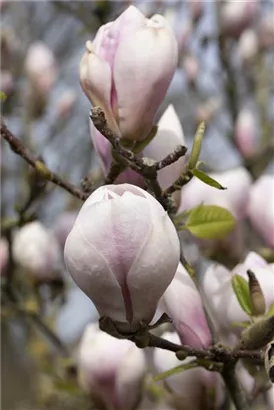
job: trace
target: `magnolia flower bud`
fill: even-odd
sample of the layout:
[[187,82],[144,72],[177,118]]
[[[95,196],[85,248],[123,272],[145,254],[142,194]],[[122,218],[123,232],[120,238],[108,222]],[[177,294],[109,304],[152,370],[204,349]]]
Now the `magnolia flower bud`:
[[237,323],[250,320],[248,316],[241,307],[234,292],[232,285],[232,278],[235,273],[248,280],[247,270],[251,270],[255,274],[265,299],[266,312],[274,301],[273,283],[274,277],[274,270],[272,265],[268,265],[266,261],[257,254],[251,251],[247,256],[243,263],[236,266],[231,272],[223,266],[218,264],[212,265],[208,268],[203,278],[202,287],[207,309],[210,316],[218,333],[233,334],[237,336],[232,342],[233,346],[237,340],[242,330],[243,329],[236,326]]
[[140,188],[128,184],[103,186],[96,190],[86,201],[80,211],[73,228],[67,239],[64,252],[66,265],[70,273],[77,284],[93,301],[100,315],[111,318],[116,323],[118,328],[125,331],[136,331],[140,326],[141,321],[148,324],[151,320],[156,310],[158,301],[172,280],[179,262],[180,245],[177,233],[172,222],[158,201],[145,191]]
[[208,347],[212,341],[210,332],[205,315],[200,295],[193,281],[181,263],[180,263],[178,267],[174,278],[169,286],[166,290],[160,302],[161,309],[168,314],[178,333],[183,344],[191,346],[195,348]]
[[211,173],[210,176],[218,181],[227,189],[225,190],[219,190],[208,185],[207,185],[196,178],[194,178],[185,186],[181,189],[181,205],[178,212],[181,212],[185,210],[196,206],[202,203],[206,205],[216,205],[221,206],[227,209],[238,219],[242,219],[245,215],[245,213],[249,190],[251,185],[251,177],[244,167],[235,169],[219,173]]
[[[209,372],[201,367],[190,369],[183,372],[172,375],[165,379],[165,382],[174,395],[181,398],[181,402],[183,402],[183,409],[189,409],[198,410],[210,408],[220,408],[224,397],[223,389],[219,375],[213,372]],[[157,372],[163,372],[169,370],[177,366],[188,363],[193,360],[193,357],[186,358],[184,361],[179,361],[174,353],[166,350],[158,349],[154,349],[154,362]],[[180,342],[177,333],[165,332],[162,337],[174,343]],[[214,403],[209,403],[210,400],[209,395]],[[211,395],[209,393],[210,391],[216,393]]]
[[145,356],[142,350],[138,349],[131,341],[117,339],[99,330],[97,326],[92,324],[87,326],[79,346],[78,363],[78,378],[80,386],[87,394],[90,394],[95,403],[102,408],[106,410],[136,410],[141,394],[142,383],[146,370]]
[[178,56],[178,46],[173,32],[167,21],[161,15],[156,15],[148,20],[135,6],[131,6],[114,21],[102,26],[97,33],[93,43],[88,41],[86,45],[86,51],[80,63],[80,80],[82,88],[93,105],[99,105],[105,112],[108,124],[112,130],[117,136],[132,140],[141,140],[145,138],[152,128],[154,117],[158,108],[163,100],[176,68]]
[[250,191],[249,200],[247,208],[247,213],[253,227],[259,234],[263,239],[268,246],[274,248],[274,179],[273,175],[263,175],[253,184]]
[[31,88],[31,92],[38,95],[43,99],[47,99],[48,96],[56,79],[57,74],[55,58],[52,52],[45,44],[41,42],[37,42],[32,44],[29,48],[27,54],[25,62],[25,70],[30,83]]
[[[178,145],[184,145],[184,133],[179,119],[173,105],[169,105],[161,117],[158,123],[158,127],[156,135],[143,151],[143,155],[156,161],[159,161],[169,154],[173,152]],[[158,180],[162,189],[168,188],[182,173],[185,161],[185,157],[181,157],[178,161],[164,168],[158,172]]]
[[262,348],[273,339],[274,335],[274,316],[269,316],[271,317],[261,319],[257,321],[242,332],[241,338],[239,346],[241,348],[251,350],[261,349]]
[[254,117],[254,113],[250,112],[252,111],[244,107],[239,113],[236,121],[235,128],[235,140],[238,147],[241,153],[245,158],[249,158],[255,153],[256,147],[256,126]]
[[9,247],[7,239],[3,237],[3,238],[0,239],[0,268],[1,276],[4,275],[7,267],[9,256]]
[[259,7],[257,0],[240,0],[242,1],[227,0],[222,6],[220,20],[222,33],[231,36],[235,37],[239,37],[242,32],[246,28],[251,25],[257,15]]
[[47,281],[59,277],[58,269],[61,262],[60,248],[53,234],[39,222],[35,221],[27,224],[18,230],[15,234],[12,246],[12,251],[15,262],[24,269],[28,271],[32,278],[37,281]]
[[259,50],[259,41],[257,35],[255,31],[251,29],[246,29],[242,34],[239,40],[238,47],[238,49],[240,57],[244,64],[247,64],[252,62],[257,55]]

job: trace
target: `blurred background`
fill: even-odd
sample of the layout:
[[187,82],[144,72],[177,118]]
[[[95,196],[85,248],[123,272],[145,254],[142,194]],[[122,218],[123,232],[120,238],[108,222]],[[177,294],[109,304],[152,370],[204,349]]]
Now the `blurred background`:
[[[222,172],[244,166],[250,174],[253,181],[266,174],[270,175],[274,173],[273,146],[274,102],[273,63],[274,51],[274,1],[250,1],[247,9],[243,8],[244,1],[84,1],[52,1],[22,2],[2,0],[0,4],[2,17],[1,42],[1,90],[6,96],[1,98],[2,114],[9,129],[51,169],[79,187],[87,177],[94,185],[102,183],[103,175],[89,135],[89,102],[80,87],[78,75],[79,63],[85,49],[85,41],[93,39],[100,25],[113,20],[132,3],[148,17],[156,13],[163,14],[174,28],[179,44],[179,64],[166,98],[159,111],[158,119],[170,102],[174,105],[184,131],[186,145],[190,146],[198,124],[203,120],[207,123],[201,158],[208,171]],[[72,357],[67,355],[67,347],[73,352],[86,324],[97,319],[97,313],[91,302],[72,282],[65,271],[62,258],[62,248],[81,203],[53,184],[36,191],[39,183],[35,180],[35,198],[30,200],[30,185],[34,178],[25,162],[11,151],[7,143],[1,139],[1,231],[10,248],[13,231],[23,213],[30,220],[38,219],[52,233],[59,246],[58,273],[50,283],[43,284],[24,278],[9,254],[9,274],[15,281],[21,297],[19,305],[15,296],[2,295],[2,410],[61,409],[91,408],[84,401],[74,382],[75,369]],[[200,258],[199,245],[187,237],[183,237],[187,258],[199,268],[206,262],[207,254]],[[246,244],[268,250],[269,244],[259,235],[253,234]],[[5,251],[1,250],[1,267],[4,272],[3,256]],[[4,287],[11,280],[3,277]],[[54,330],[48,335],[47,327]],[[247,221],[247,233],[251,229]]]

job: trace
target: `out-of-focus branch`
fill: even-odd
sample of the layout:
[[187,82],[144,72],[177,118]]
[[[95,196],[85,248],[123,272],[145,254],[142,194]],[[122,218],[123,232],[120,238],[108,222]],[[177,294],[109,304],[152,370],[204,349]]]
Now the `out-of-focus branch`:
[[235,372],[235,365],[231,364],[225,364],[222,372],[221,373],[227,389],[232,400],[235,406],[236,410],[249,410],[250,408],[244,393],[236,377]]
[[49,169],[43,162],[34,157],[15,135],[9,130],[1,118],[1,137],[6,140],[9,144],[13,152],[20,156],[30,165],[34,168],[39,175],[49,181],[62,188],[74,196],[84,201],[88,198],[89,194],[82,192],[80,189]]
[[63,356],[69,356],[69,352],[66,347],[58,337],[47,325],[38,314],[34,312],[30,312],[22,307],[19,305],[21,305],[19,296],[16,294],[14,288],[7,288],[5,293],[3,291],[3,298],[2,303],[6,304],[5,303],[27,322],[34,325],[38,329],[41,331],[41,332],[54,348],[58,350],[59,353]]
[[231,66],[229,58],[229,53],[227,48],[228,44],[227,43],[227,39],[221,32],[220,22],[221,18],[221,9],[223,6],[222,2],[216,1],[215,4],[218,23],[219,29],[218,41],[219,51],[219,55],[221,66],[223,72],[226,76],[225,89],[228,101],[229,110],[230,112],[233,125],[235,124],[237,116],[237,101],[236,82],[234,77],[234,73]]

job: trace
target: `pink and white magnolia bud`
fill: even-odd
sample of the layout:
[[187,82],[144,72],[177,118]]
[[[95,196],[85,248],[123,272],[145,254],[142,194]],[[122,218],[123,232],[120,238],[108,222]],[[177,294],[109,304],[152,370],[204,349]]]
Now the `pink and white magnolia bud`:
[[47,99],[56,79],[57,73],[56,63],[55,58],[52,52],[45,44],[41,42],[37,42],[32,44],[29,48],[27,54],[25,62],[25,70],[31,86],[31,92],[38,95],[43,99]]
[[239,56],[244,64],[249,64],[254,60],[257,55],[259,51],[259,42],[258,37],[256,33],[253,29],[247,29],[241,34],[238,45]]
[[75,222],[77,216],[77,212],[75,211],[67,211],[60,215],[59,215],[58,219],[54,222],[54,226],[52,227],[52,231],[58,242],[61,248],[64,248],[65,243],[68,235],[72,228]]
[[80,386],[87,394],[90,394],[95,403],[105,410],[132,410],[136,409],[141,396],[142,384],[146,371],[146,364],[144,352],[129,340],[125,340],[117,339],[98,329],[97,325],[92,324],[87,326],[80,343],[78,357],[78,378]]
[[9,247],[7,239],[3,237],[3,238],[0,239],[0,268],[1,276],[5,275],[6,269],[8,264],[9,256]]
[[61,260],[61,255],[58,243],[53,234],[39,222],[35,221],[27,224],[18,230],[15,234],[12,246],[12,251],[15,262],[22,268],[29,272],[32,278],[37,281],[47,281],[59,277],[59,271]]
[[[190,369],[180,373],[175,374],[166,378],[165,381],[168,387],[177,397],[182,399],[184,406],[181,408],[185,409],[202,410],[215,408],[219,409],[224,399],[224,393],[221,380],[218,374],[206,370],[201,367],[198,368]],[[194,359],[190,357],[183,361],[179,361],[174,353],[166,350],[158,349],[154,349],[154,362],[157,372],[164,372],[178,366],[189,362]],[[174,343],[180,343],[179,337],[176,333],[166,332],[161,337]]]
[[178,57],[178,46],[173,31],[164,17],[157,15],[148,20],[135,6],[131,6],[114,21],[101,26],[92,44],[89,40],[86,45],[86,51],[80,63],[80,80],[82,88],[93,105],[99,105],[104,111],[110,128],[120,137],[132,140],[143,140],[151,130],[155,114],[164,98],[176,68]]
[[252,225],[262,238],[268,246],[274,248],[274,175],[263,175],[253,184],[250,191],[249,200],[247,208],[247,213]]
[[72,277],[80,288],[88,295],[95,305],[100,315],[108,317],[115,321],[119,329],[127,331],[134,331],[140,327],[140,320],[149,324],[156,310],[158,301],[174,277],[179,261],[180,246],[178,236],[173,224],[161,205],[150,194],[138,187],[128,184],[103,186],[97,189],[87,200],[81,208],[73,228],[67,239],[64,252],[66,265]]
[[200,295],[193,281],[181,263],[180,263],[178,267],[174,278],[162,297],[159,305],[162,311],[166,312],[171,319],[174,326],[180,337],[181,341],[183,344],[197,348],[207,347],[211,345],[212,341],[211,335],[203,307]]
[[228,0],[222,5],[221,14],[221,30],[223,34],[238,38],[243,31],[252,24],[254,20],[258,13],[259,5],[257,0],[242,0],[240,1]]
[[[232,283],[233,274],[237,274],[248,280],[247,270],[251,270],[255,275],[259,283],[263,293],[267,310],[274,301],[274,270],[273,265],[268,265],[266,261],[257,254],[251,251],[247,256],[243,263],[236,266],[231,272],[223,266],[218,264],[211,265],[207,270],[203,278],[202,287],[208,312],[215,326],[217,333],[230,336],[229,334],[239,336],[243,328],[236,327],[235,324],[241,322],[249,320],[249,316],[243,311],[233,290]],[[237,343],[237,338],[231,338],[232,344]]]
[[274,46],[274,14],[272,10],[272,13],[269,13],[262,18],[259,24],[259,34],[258,32],[260,46],[264,49],[273,48]]
[[181,191],[181,205],[178,212],[181,212],[185,210],[196,206],[202,203],[206,205],[214,205],[221,206],[227,209],[238,219],[242,219],[246,214],[246,208],[248,200],[248,196],[251,185],[251,176],[245,168],[241,167],[236,169],[231,170],[220,173],[211,173],[210,176],[215,179],[225,187],[228,189],[224,190],[219,190],[208,185],[207,185],[196,178],[193,178]]
[[[173,105],[169,105],[161,117],[158,123],[158,128],[156,136],[153,139],[146,147],[143,152],[143,155],[156,161],[159,161],[169,154],[173,152],[178,145],[184,145],[184,133],[179,119]],[[164,168],[158,172],[158,180],[162,189],[168,188],[182,173],[185,161],[185,157],[181,157],[179,160],[169,166]]]
[[255,153],[256,149],[256,126],[255,122],[254,115],[248,108],[243,108],[239,113],[236,121],[235,128],[235,140],[238,147],[241,153],[245,158],[249,158]]

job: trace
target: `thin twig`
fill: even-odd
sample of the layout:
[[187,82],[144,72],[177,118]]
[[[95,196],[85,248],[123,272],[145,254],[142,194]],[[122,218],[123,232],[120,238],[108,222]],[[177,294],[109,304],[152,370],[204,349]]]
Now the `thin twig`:
[[159,170],[165,168],[165,167],[170,165],[175,162],[180,158],[185,155],[187,151],[187,147],[179,145],[173,152],[169,154],[162,160],[157,162],[156,166],[156,170]]
[[233,351],[216,346],[208,349],[195,349],[189,346],[181,345],[174,343],[153,334],[149,334],[149,347],[157,347],[162,349],[171,351],[176,353],[180,351],[180,352],[184,352],[187,356],[194,356],[198,358],[202,358],[213,361],[218,362],[229,363],[233,363],[237,360],[243,358],[262,362],[262,356],[260,351],[242,350]]
[[7,127],[1,118],[1,137],[6,140],[9,144],[11,149],[18,155],[22,158],[38,172],[41,176],[62,188],[74,196],[84,201],[88,198],[89,194],[83,192],[78,188],[54,172],[49,169],[43,162],[34,157],[21,142]]

